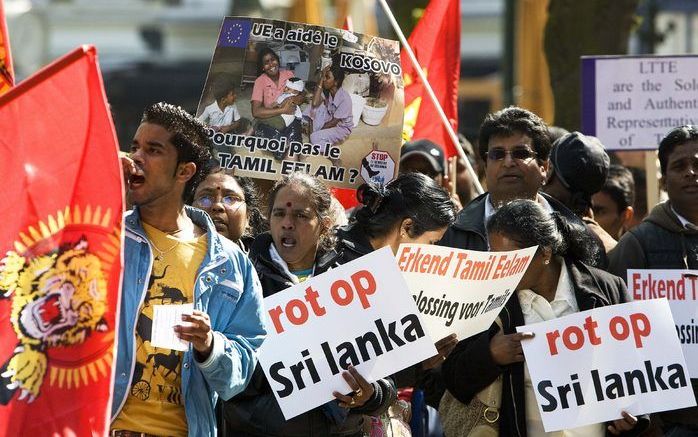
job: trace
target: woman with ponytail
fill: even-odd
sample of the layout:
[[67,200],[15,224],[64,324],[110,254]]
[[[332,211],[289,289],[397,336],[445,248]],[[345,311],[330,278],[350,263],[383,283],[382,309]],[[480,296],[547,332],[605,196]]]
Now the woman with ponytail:
[[[486,224],[491,251],[508,251],[537,246],[537,251],[514,294],[499,315],[502,325],[493,324],[489,330],[459,342],[442,366],[445,385],[451,394],[460,401],[467,404],[481,391],[502,375],[502,396],[499,414],[499,436],[514,435],[536,437],[545,435],[530,376],[525,365],[521,343],[533,334],[516,333],[516,327],[549,320],[589,309],[621,303],[630,300],[623,282],[620,278],[588,265],[598,256],[598,246],[580,224],[570,222],[558,213],[549,213],[536,202],[529,200],[515,200],[499,208]],[[595,424],[573,429],[564,435],[602,436],[607,435],[638,435],[648,427],[647,416],[636,418],[624,412],[621,418],[606,424]]]
[[358,189],[357,196],[363,205],[355,215],[351,224],[338,230],[337,233],[344,258],[353,259],[386,246],[390,246],[394,254],[401,243],[412,243],[433,244],[439,241],[455,217],[455,208],[448,193],[432,179],[420,173],[406,173],[398,176],[395,180],[383,187],[365,184]]
[[[404,173],[384,187],[365,184],[357,190],[357,196],[363,205],[349,225],[338,229],[338,251],[345,263],[388,245],[395,254],[401,243],[434,244],[440,240],[448,227],[455,220],[455,207],[448,193],[432,179],[420,173]],[[413,402],[413,415],[423,422],[416,426],[417,421],[413,419],[413,430],[426,426],[427,419],[432,427],[437,414],[435,410],[427,415],[425,403],[436,408],[444,390],[440,375],[440,365],[456,344],[458,340],[454,334],[437,341],[435,345],[439,353],[433,357],[393,375],[397,387],[414,387],[423,391],[419,391],[419,396],[413,396],[413,400],[420,399],[419,403]]]

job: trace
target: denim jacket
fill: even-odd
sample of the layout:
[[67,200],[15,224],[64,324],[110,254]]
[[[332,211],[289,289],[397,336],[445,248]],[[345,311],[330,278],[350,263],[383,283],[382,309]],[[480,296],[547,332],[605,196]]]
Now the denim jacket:
[[[243,391],[252,376],[257,360],[257,351],[266,336],[261,289],[257,275],[250,261],[234,243],[218,235],[212,222],[205,212],[185,206],[187,214],[193,222],[207,232],[208,240],[207,253],[197,273],[194,291],[194,308],[206,312],[210,318],[214,337],[212,353],[204,362],[196,361],[191,347],[183,354],[181,382],[189,436],[216,436],[216,424],[214,408],[219,396],[226,400]],[[125,215],[124,263],[123,282],[118,325],[117,352],[111,415],[113,421],[122,409],[131,385],[135,362],[135,339],[136,321],[147,290],[153,260],[152,251],[143,229],[137,208]]]

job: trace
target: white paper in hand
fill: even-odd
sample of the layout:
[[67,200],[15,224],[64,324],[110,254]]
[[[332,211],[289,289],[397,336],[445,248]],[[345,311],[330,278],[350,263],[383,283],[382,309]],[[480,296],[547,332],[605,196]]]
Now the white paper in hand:
[[180,351],[187,351],[190,342],[179,339],[174,330],[175,325],[183,325],[182,316],[184,314],[192,315],[193,311],[193,303],[188,304],[174,305],[153,305],[153,321],[151,343],[153,347],[167,348]]

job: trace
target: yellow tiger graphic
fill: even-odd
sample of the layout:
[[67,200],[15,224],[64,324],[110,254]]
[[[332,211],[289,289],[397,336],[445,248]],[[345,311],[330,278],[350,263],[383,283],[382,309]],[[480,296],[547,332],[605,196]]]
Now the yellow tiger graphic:
[[87,241],[82,237],[77,243],[64,245],[54,252],[34,257],[27,257],[10,250],[0,262],[0,298],[11,299],[11,312],[10,321],[19,341],[11,357],[0,369],[0,404],[8,404],[16,391],[21,389],[19,400],[26,399],[29,403],[38,397],[47,368],[47,349],[56,346],[69,346],[82,343],[94,331],[105,331],[107,327],[103,317],[107,309],[106,304],[107,287],[99,258],[89,253]]

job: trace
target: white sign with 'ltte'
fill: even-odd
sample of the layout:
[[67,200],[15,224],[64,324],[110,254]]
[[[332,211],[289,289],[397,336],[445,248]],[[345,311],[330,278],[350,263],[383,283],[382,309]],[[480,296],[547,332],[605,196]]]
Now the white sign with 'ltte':
[[584,133],[597,136],[608,150],[631,150],[656,149],[661,139],[672,129],[679,126],[698,123],[696,112],[698,108],[698,56],[636,56],[582,57],[582,127]]

